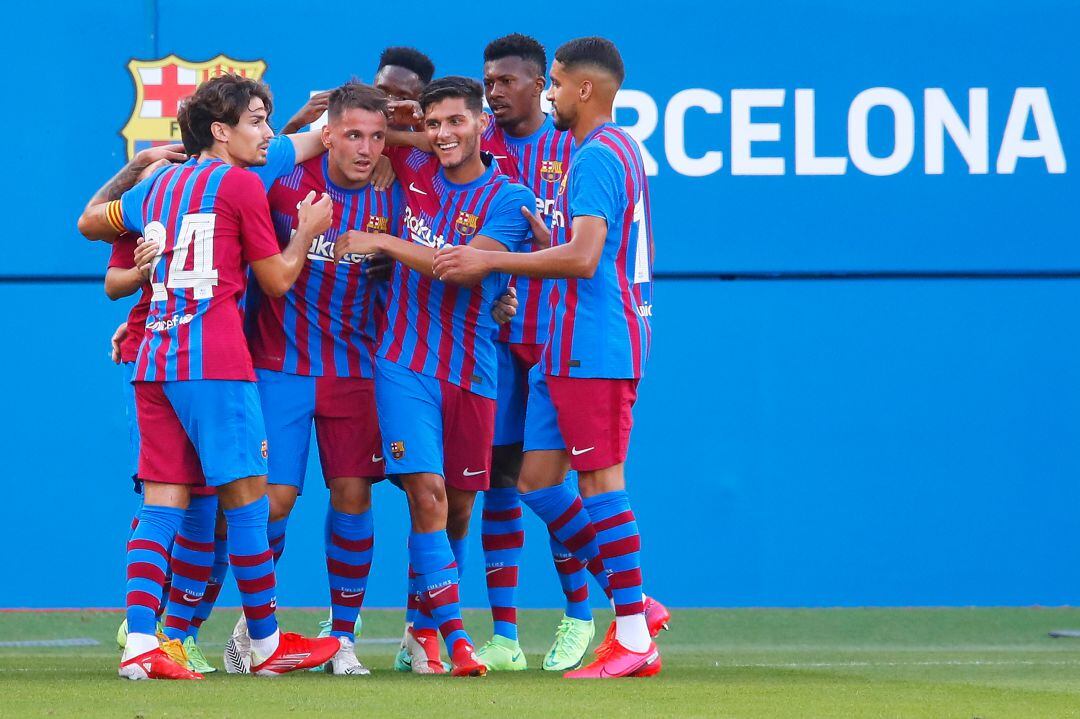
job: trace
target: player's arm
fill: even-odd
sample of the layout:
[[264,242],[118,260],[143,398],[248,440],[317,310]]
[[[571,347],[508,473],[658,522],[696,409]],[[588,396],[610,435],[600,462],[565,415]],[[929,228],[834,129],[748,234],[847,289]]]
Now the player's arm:
[[110,355],[115,364],[121,364],[121,356],[120,345],[124,340],[128,331],[128,326],[126,321],[119,325],[113,334],[110,341],[111,350]]
[[315,122],[328,108],[331,91],[323,91],[313,95],[281,129],[281,134],[290,135],[297,132],[303,127]]
[[134,267],[124,267],[110,266],[107,270],[105,281],[105,293],[112,301],[132,295],[140,289],[149,279],[151,266],[160,249],[155,242],[142,240],[134,251]]
[[283,251],[252,261],[251,267],[257,281],[264,292],[273,297],[281,297],[292,287],[299,275],[306,260],[307,251],[313,239],[324,233],[330,227],[333,213],[333,206],[329,196],[325,192],[316,202],[314,190],[298,206],[298,225],[288,244]]
[[[440,279],[434,275],[433,264],[437,250],[428,246],[386,234],[351,231],[338,238],[335,247],[335,255],[338,260],[348,253],[365,254],[383,254],[433,279]],[[491,253],[506,252],[506,247],[501,243],[483,235],[479,235],[470,242],[470,246],[475,246]],[[482,278],[461,282],[449,280],[455,284],[470,286],[477,284]]]
[[432,153],[432,147],[426,133],[388,129],[386,135],[386,144],[389,146],[399,146],[412,147],[420,150],[426,153]]
[[321,131],[307,131],[297,133],[287,134],[286,136],[291,142],[293,146],[295,155],[294,164],[299,164],[324,153],[326,149],[322,141],[322,135]]
[[150,148],[139,152],[112,178],[101,187],[91,198],[78,221],[78,229],[87,239],[111,241],[125,229],[119,203],[121,196],[138,183],[169,163],[175,161],[183,162],[187,159],[182,145],[176,144]]
[[602,255],[608,225],[603,218],[587,216],[574,217],[571,241],[565,244],[529,253],[491,252],[471,245],[442,248],[436,255],[433,268],[438,280],[463,284],[475,283],[491,272],[500,272],[527,277],[556,279],[571,278],[589,279],[594,275]]

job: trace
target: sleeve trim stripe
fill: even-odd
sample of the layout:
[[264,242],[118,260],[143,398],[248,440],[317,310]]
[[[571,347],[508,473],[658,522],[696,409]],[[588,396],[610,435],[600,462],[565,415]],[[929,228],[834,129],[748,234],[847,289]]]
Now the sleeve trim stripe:
[[106,204],[106,218],[112,228],[121,233],[126,231],[126,227],[123,220],[123,214],[120,200],[113,200]]

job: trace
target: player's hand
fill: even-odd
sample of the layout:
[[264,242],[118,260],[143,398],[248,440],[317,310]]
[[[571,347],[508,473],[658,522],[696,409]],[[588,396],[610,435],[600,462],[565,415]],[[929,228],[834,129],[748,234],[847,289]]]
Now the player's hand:
[[135,250],[134,255],[135,268],[140,272],[145,280],[149,280],[151,268],[154,260],[160,252],[160,245],[156,242],[141,239]]
[[551,233],[539,211],[532,210],[525,206],[520,207],[522,215],[528,220],[533,236],[533,244],[536,249],[545,249],[551,247]]
[[379,252],[379,244],[381,237],[378,233],[372,233],[354,230],[350,230],[336,240],[335,245],[335,260],[339,261],[346,255],[350,254],[369,255]]
[[111,349],[110,354],[112,361],[117,364],[121,363],[120,345],[126,337],[128,327],[126,322],[119,325],[111,337]]
[[145,167],[153,164],[161,160],[165,160],[169,162],[184,162],[188,160],[188,155],[185,153],[183,144],[177,143],[162,146],[147,148],[136,153],[133,158],[132,164]]
[[486,254],[482,251],[467,245],[445,245],[436,252],[433,264],[433,271],[436,278],[442,281],[467,286],[472,286],[480,282],[490,271],[485,260]]
[[282,129],[282,134],[289,134],[295,132],[317,120],[328,108],[331,91],[323,91],[311,96],[308,101],[286,124]]
[[326,232],[331,225],[333,214],[333,204],[328,194],[324,192],[316,202],[314,191],[310,191],[297,207],[298,213],[298,231],[302,231],[316,237]]
[[516,295],[516,289],[513,287],[508,287],[506,292],[495,302],[490,313],[498,325],[505,325],[517,314],[518,302]]
[[380,155],[376,162],[371,178],[371,183],[375,190],[381,192],[386,190],[392,185],[396,178],[392,165],[388,157],[384,155]]
[[148,165],[139,173],[137,182],[141,182],[152,175],[155,172],[162,167],[172,164],[170,160],[163,158],[155,161]]
[[379,252],[370,257],[364,268],[365,275],[368,280],[375,281],[384,281],[389,279],[392,273],[394,262],[392,258]]
[[404,126],[416,126],[423,120],[423,114],[420,104],[412,100],[395,100],[388,103],[387,113],[388,121],[391,125]]

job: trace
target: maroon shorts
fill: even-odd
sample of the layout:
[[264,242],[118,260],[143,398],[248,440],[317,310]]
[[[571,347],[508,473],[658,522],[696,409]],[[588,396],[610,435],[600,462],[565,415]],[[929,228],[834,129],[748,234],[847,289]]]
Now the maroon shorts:
[[593,471],[614,466],[625,461],[633,422],[632,408],[637,396],[638,379],[570,378],[542,374],[537,366],[530,374],[529,402],[526,416],[525,451],[555,449],[565,449],[569,455],[571,467],[578,471]]
[[383,478],[385,471],[375,401],[373,379],[325,377],[316,380],[315,429],[321,464],[325,478],[348,477]]
[[156,382],[134,382],[137,419],[140,435],[138,476],[141,480],[162,483],[188,485],[192,487],[192,494],[207,495],[214,493],[214,488],[207,486],[198,455],[164,390],[164,383]]

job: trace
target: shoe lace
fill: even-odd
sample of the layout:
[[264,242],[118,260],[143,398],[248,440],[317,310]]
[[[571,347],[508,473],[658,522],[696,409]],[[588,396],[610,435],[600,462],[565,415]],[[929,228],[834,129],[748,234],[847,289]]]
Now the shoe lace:
[[573,629],[573,625],[567,618],[563,618],[558,625],[556,632],[556,641],[562,643]]
[[203,665],[208,663],[200,647],[193,641],[192,641],[185,645],[185,650],[189,659],[193,663]]
[[186,667],[188,663],[188,655],[183,645],[178,639],[165,640],[161,642],[161,648],[169,657],[182,666]]

